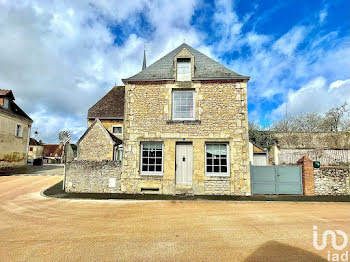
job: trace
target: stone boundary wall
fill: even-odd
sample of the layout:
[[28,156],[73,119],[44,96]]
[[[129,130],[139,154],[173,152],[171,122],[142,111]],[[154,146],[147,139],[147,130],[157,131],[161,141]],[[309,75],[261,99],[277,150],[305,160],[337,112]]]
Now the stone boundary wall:
[[315,191],[315,195],[350,195],[350,167],[341,167],[321,166],[321,168],[314,168]]
[[350,149],[338,149],[340,150],[332,149],[287,149],[281,148],[278,155],[279,163],[280,165],[287,164],[293,164],[297,162],[301,157],[306,156],[314,161],[320,161],[322,165],[327,165],[345,163],[350,163]]
[[345,149],[350,149],[350,131],[346,132],[319,132],[297,133],[299,132],[283,133],[273,132],[273,136],[278,140],[277,147],[285,149],[342,149],[347,150]]
[[65,164],[65,192],[84,193],[119,193],[121,188],[121,163],[118,161],[111,161],[75,160]]

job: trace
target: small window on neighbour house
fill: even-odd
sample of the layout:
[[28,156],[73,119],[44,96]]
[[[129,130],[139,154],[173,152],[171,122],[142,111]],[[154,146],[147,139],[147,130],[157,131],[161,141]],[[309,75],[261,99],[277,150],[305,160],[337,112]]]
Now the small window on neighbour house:
[[178,58],[177,61],[177,81],[191,81],[191,59],[189,58]]
[[122,134],[122,127],[113,127],[113,133],[116,134]]
[[117,161],[122,161],[123,153],[123,145],[117,145],[116,147],[115,145],[114,160]]
[[33,151],[33,147],[30,147],[30,151],[32,152]]
[[210,175],[229,175],[229,168],[228,163],[229,159],[228,154],[228,144],[226,143],[207,143],[206,146],[206,173]]
[[161,142],[142,142],[141,145],[141,173],[162,173],[163,171],[163,143]]
[[15,136],[19,137],[23,137],[22,136],[23,129],[21,125],[17,124],[16,127]]
[[8,109],[9,109],[9,100],[6,98],[4,98],[3,103],[3,108]]
[[173,119],[176,120],[194,120],[195,118],[195,112],[194,108],[195,102],[195,92],[193,91],[173,91]]

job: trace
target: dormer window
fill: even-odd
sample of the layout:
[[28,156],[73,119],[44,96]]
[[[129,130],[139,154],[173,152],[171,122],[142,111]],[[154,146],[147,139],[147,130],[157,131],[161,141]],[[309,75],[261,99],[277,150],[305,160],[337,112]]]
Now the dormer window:
[[3,108],[8,109],[9,109],[9,102],[8,98],[4,98],[3,103]]
[[177,61],[177,81],[191,81],[191,59],[189,58],[178,58]]

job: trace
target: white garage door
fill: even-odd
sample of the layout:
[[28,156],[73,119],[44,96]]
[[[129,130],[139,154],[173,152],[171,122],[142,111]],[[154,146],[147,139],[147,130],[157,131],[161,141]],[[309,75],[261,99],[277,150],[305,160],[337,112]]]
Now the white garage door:
[[255,153],[253,157],[253,165],[258,166],[266,166],[267,164],[267,159],[266,154],[257,154]]

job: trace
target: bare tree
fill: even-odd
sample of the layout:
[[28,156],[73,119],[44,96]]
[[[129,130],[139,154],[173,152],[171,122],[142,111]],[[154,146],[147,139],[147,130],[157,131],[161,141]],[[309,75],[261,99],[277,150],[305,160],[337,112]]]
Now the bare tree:
[[342,121],[345,114],[350,111],[347,108],[347,102],[344,103],[344,104],[338,107],[334,107],[332,108],[327,112],[326,112],[322,125],[324,131],[334,131],[338,132],[339,131],[341,126],[342,126]]

